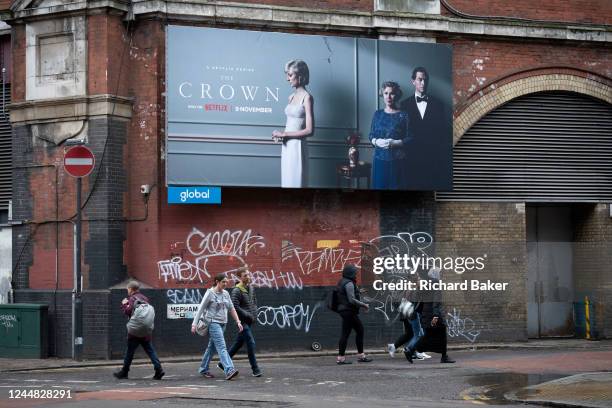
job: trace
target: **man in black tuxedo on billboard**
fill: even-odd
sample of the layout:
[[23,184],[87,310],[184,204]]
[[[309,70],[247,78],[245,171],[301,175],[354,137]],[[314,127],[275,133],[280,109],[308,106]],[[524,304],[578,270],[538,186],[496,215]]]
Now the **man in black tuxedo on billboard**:
[[409,148],[410,166],[410,189],[433,190],[441,190],[450,189],[451,183],[449,166],[451,159],[450,149],[451,137],[447,126],[442,103],[434,97],[428,94],[429,78],[427,70],[423,67],[417,67],[413,70],[411,79],[415,89],[415,93],[402,102],[402,109],[408,113],[414,139]]
[[431,132],[433,126],[440,122],[443,114],[441,103],[427,93],[429,82],[429,77],[425,68],[421,67],[417,67],[413,70],[411,79],[416,92],[405,101],[406,112],[410,115],[410,120],[413,124],[414,129],[422,134]]

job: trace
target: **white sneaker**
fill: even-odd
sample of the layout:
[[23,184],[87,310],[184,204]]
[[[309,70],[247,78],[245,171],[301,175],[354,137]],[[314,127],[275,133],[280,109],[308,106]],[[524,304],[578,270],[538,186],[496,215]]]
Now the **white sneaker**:
[[422,360],[431,358],[431,356],[423,352],[423,353],[416,352],[417,359]]
[[396,349],[393,343],[389,344],[388,343],[387,350],[391,358],[392,357],[393,359]]

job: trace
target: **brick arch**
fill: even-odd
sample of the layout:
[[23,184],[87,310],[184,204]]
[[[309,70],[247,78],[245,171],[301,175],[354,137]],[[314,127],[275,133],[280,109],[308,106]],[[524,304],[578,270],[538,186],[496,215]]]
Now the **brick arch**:
[[568,91],[590,96],[612,104],[612,87],[606,83],[588,78],[569,74],[543,74],[518,79],[500,86],[483,95],[468,106],[453,121],[453,145],[455,145],[467,131],[472,126],[489,112],[515,98],[528,94],[547,91]]

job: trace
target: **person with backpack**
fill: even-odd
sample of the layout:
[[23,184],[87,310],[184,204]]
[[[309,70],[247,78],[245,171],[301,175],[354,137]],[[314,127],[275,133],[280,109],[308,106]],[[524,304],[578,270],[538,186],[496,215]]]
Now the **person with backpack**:
[[195,334],[201,317],[208,326],[208,333],[209,339],[207,347],[204,353],[200,367],[198,371],[200,375],[206,378],[214,378],[214,376],[209,370],[210,362],[215,352],[218,352],[224,371],[226,380],[231,380],[240,373],[235,369],[231,358],[228,353],[224,337],[224,332],[228,318],[228,310],[237,325],[239,332],[243,332],[243,327],[230,296],[225,289],[228,283],[228,278],[222,273],[216,275],[214,279],[215,283],[214,287],[207,290],[197,310],[192,323],[191,332]]
[[153,379],[157,380],[161,380],[165,373],[151,341],[154,317],[154,310],[148,298],[140,292],[140,283],[134,280],[130,280],[127,285],[127,291],[128,297],[123,299],[121,305],[124,314],[130,318],[127,325],[128,329],[127,346],[122,370],[112,373],[118,379],[126,379],[136,350],[139,345],[142,346],[145,352],[149,357],[154,367],[154,374]]
[[340,315],[342,319],[342,327],[341,336],[339,342],[339,353],[337,357],[336,363],[340,365],[352,363],[345,360],[345,353],[349,336],[352,330],[355,330],[357,351],[359,355],[358,362],[370,362],[373,360],[365,356],[363,345],[364,341],[364,330],[363,325],[359,317],[359,312],[362,307],[368,312],[370,306],[360,300],[360,291],[356,281],[357,268],[353,265],[349,264],[343,268],[342,279],[339,281],[336,289],[337,293],[337,311]]

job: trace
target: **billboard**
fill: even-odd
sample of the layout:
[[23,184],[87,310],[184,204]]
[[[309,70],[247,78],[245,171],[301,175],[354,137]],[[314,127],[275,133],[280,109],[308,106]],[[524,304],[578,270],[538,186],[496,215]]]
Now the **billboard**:
[[179,26],[167,26],[167,184],[177,186],[232,186],[306,188],[339,188],[449,191],[452,187],[452,104],[451,47],[445,44],[413,43],[356,38]]

